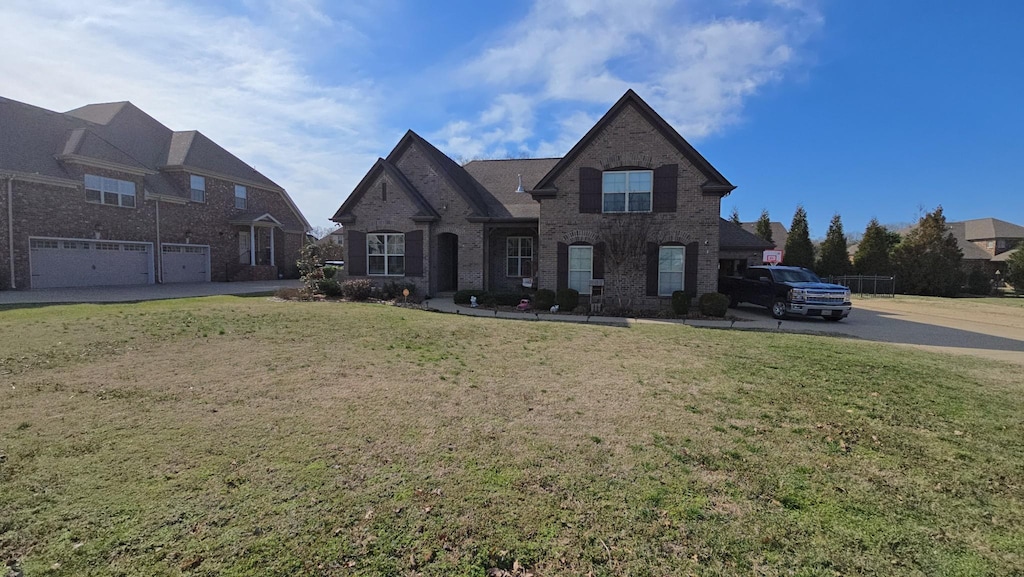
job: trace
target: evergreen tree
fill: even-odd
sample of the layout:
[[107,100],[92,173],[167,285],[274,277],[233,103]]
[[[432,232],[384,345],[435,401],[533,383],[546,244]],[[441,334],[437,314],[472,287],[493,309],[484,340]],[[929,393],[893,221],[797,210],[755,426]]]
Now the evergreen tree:
[[820,253],[816,269],[820,276],[839,276],[849,274],[852,267],[847,248],[847,240],[844,233],[840,215],[836,213],[833,217],[826,237],[820,248]]
[[786,244],[783,259],[783,265],[813,268],[814,264],[814,247],[810,239],[806,212],[802,206],[798,206],[793,218]]
[[741,225],[741,221],[739,215],[738,209],[735,206],[732,210],[729,221],[737,225]]
[[770,243],[774,243],[772,236],[771,224],[768,211],[763,209],[762,212],[756,224],[755,231],[755,235]]
[[893,251],[893,263],[899,290],[905,294],[911,294],[941,296],[954,296],[959,292],[964,276],[961,269],[962,253],[953,234],[948,231],[942,209],[940,205],[934,212],[924,215],[916,226]]
[[1024,245],[1020,245],[1008,259],[1007,264],[1007,269],[1004,281],[1013,286],[1016,292],[1020,294],[1024,294]]
[[857,274],[868,275],[888,276],[892,274],[892,267],[890,257],[890,252],[893,247],[890,245],[891,237],[889,232],[873,218],[868,224],[861,241],[854,256],[854,268]]

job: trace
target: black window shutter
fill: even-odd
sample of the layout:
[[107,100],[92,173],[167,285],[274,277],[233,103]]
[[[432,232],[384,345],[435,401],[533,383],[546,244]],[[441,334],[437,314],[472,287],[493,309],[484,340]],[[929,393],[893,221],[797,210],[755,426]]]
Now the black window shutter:
[[677,206],[678,164],[670,164],[659,167],[654,170],[652,208],[652,212],[676,212]]
[[605,257],[605,243],[599,242],[593,246],[593,279],[605,279],[605,265],[604,261]]
[[366,275],[366,234],[362,232],[351,230],[348,234],[347,246],[346,247],[347,259],[345,263],[345,269],[349,276],[362,276]]
[[582,166],[579,170],[579,185],[580,189],[579,200],[579,209],[580,213],[602,213],[602,172],[596,169]]
[[657,296],[658,292],[659,270],[659,246],[655,243],[648,242],[647,245],[646,288],[646,292],[647,296]]
[[423,277],[423,230],[416,230],[405,233],[405,275],[412,277]]
[[556,286],[557,290],[562,290],[568,287],[568,245],[560,242],[557,245],[557,258],[556,277],[557,275]]
[[684,291],[688,294],[695,297],[697,293],[698,258],[699,256],[699,243],[695,242],[691,242],[685,246],[684,279]]

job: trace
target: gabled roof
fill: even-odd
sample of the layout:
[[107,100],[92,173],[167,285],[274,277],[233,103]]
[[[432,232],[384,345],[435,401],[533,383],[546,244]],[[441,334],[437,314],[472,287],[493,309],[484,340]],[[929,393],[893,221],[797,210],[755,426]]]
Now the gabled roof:
[[743,227],[720,217],[719,230],[719,245],[722,250],[765,250],[773,248],[773,244],[748,231]]
[[[294,213],[295,219],[288,219],[289,224],[308,230],[310,225],[284,189],[221,147],[198,132],[176,133],[129,102],[92,104],[63,113],[59,113],[0,97],[0,125],[3,135],[0,139],[0,168],[22,174],[73,181],[61,161],[103,165],[112,164],[127,171],[144,175],[144,183],[147,190],[160,195],[187,198],[187,191],[181,191],[161,169],[174,166],[199,172],[205,171],[222,178],[265,188],[280,193]],[[168,163],[168,159],[177,159],[175,164]]]
[[411,145],[415,144],[438,170],[441,174],[469,205],[475,216],[487,216],[487,208],[483,197],[487,194],[465,170],[446,155],[413,131],[409,129],[386,159],[388,162],[394,164],[404,151]]
[[367,192],[382,172],[420,209],[412,220],[432,221],[441,218],[439,214],[409,181],[403,173],[386,159],[379,158],[330,220],[337,222],[351,222],[355,217],[350,213]]
[[[788,232],[783,223],[776,221],[771,221],[770,226],[772,233],[772,242],[774,243],[775,247],[780,249],[784,248],[788,237]],[[757,221],[752,222],[745,222],[740,225],[746,231],[756,236],[756,229]]]
[[951,225],[956,224],[964,226],[964,238],[971,241],[978,240],[984,240],[1004,238],[1019,239],[1024,239],[1024,227],[1005,221],[993,218],[984,218],[963,221],[955,223],[947,223]]
[[723,197],[736,188],[720,173],[670,125],[630,88],[571,150],[537,183],[535,190],[551,189],[555,180],[591,143],[602,131],[609,124],[629,106],[633,106],[686,158],[707,177],[707,181],[701,185],[706,192],[719,194]]
[[524,190],[531,190],[542,177],[558,162],[559,158],[542,158],[536,159],[486,160],[475,160],[468,163],[462,168],[490,193],[487,204],[488,216],[495,219],[528,219],[535,220],[539,218],[539,203],[527,192],[516,192],[521,174]]
[[947,230],[956,238],[958,246],[961,250],[965,260],[985,260],[987,261],[992,259],[992,255],[966,238],[966,221],[954,222],[947,222]]

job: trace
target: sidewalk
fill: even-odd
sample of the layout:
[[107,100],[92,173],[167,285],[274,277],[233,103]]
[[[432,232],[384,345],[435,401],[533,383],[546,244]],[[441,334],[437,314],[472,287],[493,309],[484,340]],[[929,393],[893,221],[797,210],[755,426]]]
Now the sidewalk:
[[474,308],[453,303],[452,294],[441,294],[424,302],[424,307],[431,311],[479,317],[526,321],[566,322],[621,327],[627,327],[637,324],[669,324],[708,328],[730,328],[740,330],[754,330],[771,331],[780,330],[780,325],[778,321],[741,310],[730,309],[728,318],[719,320],[703,319],[680,319],[632,318],[591,315],[561,314],[537,311],[504,311],[480,307]]

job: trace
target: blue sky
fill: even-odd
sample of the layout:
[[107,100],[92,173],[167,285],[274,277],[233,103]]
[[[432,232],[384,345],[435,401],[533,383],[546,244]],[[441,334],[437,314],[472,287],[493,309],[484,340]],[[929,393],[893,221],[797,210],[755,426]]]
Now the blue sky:
[[884,223],[909,223],[941,204],[950,221],[992,216],[1024,225],[1024,97],[1024,3],[1011,1],[953,2],[769,0],[549,0],[500,2],[382,0],[366,4],[309,0],[236,0],[228,2],[92,0],[87,11],[78,0],[5,0],[0,6],[6,37],[0,61],[0,95],[59,111],[94,102],[129,100],[175,130],[200,130],[288,189],[311,223],[323,226],[377,157],[387,154],[407,128],[417,131],[455,159],[563,155],[627,88],[633,88],[739,188],[722,202],[723,217],[736,207],[744,220],[755,220],[763,209],[788,226],[798,203],[808,211],[812,236],[823,237],[833,213],[841,214],[847,232],[860,233],[872,216]]

